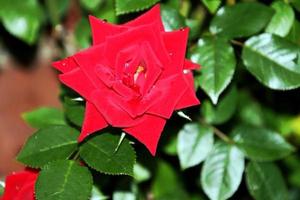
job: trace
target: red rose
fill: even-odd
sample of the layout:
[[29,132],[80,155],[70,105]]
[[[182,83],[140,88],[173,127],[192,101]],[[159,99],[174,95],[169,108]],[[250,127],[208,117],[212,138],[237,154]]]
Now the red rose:
[[3,195],[0,199],[1,200],[33,200],[35,199],[34,194],[34,188],[38,173],[37,171],[29,170],[28,169],[23,171],[11,174],[6,177],[4,194]]
[[63,73],[59,77],[63,83],[76,91],[86,99],[86,108],[85,117],[79,141],[81,141],[90,134],[104,128],[109,124],[114,127],[120,127],[125,132],[133,136],[147,147],[154,156],[158,141],[167,119],[171,117],[173,111],[199,104],[198,100],[195,95],[193,76],[191,70],[199,66],[185,59],[189,28],[186,28],[170,32],[165,32],[161,19],[159,5],[155,5],[152,9],[133,21],[120,25],[114,25],[90,16],[90,23],[92,28],[93,46],[61,61],[54,62],[53,66]]

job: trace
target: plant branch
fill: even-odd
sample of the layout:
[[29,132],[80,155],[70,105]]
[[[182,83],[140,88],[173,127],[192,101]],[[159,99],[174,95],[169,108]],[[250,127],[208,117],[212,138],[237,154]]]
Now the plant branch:
[[231,40],[231,43],[235,45],[243,47],[244,45],[245,44],[241,42],[236,40]]

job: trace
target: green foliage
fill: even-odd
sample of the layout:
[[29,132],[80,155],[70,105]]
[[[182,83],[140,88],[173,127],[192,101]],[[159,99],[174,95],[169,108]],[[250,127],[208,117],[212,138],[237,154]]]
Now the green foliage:
[[103,0],[80,0],[80,2],[84,8],[88,9],[89,10],[93,10],[97,9],[97,8]]
[[252,126],[239,126],[233,131],[232,136],[234,141],[238,148],[242,150],[247,157],[253,160],[260,161],[270,161],[279,159],[284,157],[293,152],[294,148],[289,144],[285,141],[283,137],[273,131],[261,128],[257,128]]
[[193,52],[191,57],[193,61],[199,63],[202,67],[200,71],[200,75],[197,80],[200,86],[208,95],[211,99],[214,104],[217,104],[220,95],[229,84],[231,82],[235,69],[236,62],[233,49],[227,41],[223,38],[216,36],[211,36],[199,40],[197,47]]
[[292,89],[296,88],[300,86],[300,63],[299,59],[300,47],[284,39],[277,36],[266,33],[261,35],[252,37],[246,41],[242,56],[243,57],[243,61],[247,69],[261,82],[265,85],[273,89],[283,90]]
[[166,6],[162,6],[161,10],[161,14],[164,27],[166,31],[167,31],[177,30],[186,26],[185,25],[184,17],[174,8]]
[[116,14],[118,15],[125,14],[127,13],[140,11],[148,8],[158,2],[160,0],[141,0],[137,1],[127,0],[116,0]]
[[221,0],[202,0],[203,3],[211,13],[215,13],[219,7],[221,3]]
[[136,200],[136,198],[134,194],[129,192],[120,192],[118,191],[114,193],[113,196],[113,200]]
[[45,0],[45,5],[48,11],[49,17],[52,24],[55,25],[59,24],[60,21],[67,9],[69,5],[69,0]]
[[80,155],[82,158],[89,166],[98,171],[106,174],[119,175],[123,174],[133,176],[133,170],[136,158],[134,150],[127,139],[125,139],[119,144],[120,137],[107,133],[101,133],[85,142],[80,148]]
[[20,162],[32,167],[39,168],[52,161],[63,159],[67,159],[76,150],[77,146],[77,139],[79,135],[78,131],[70,127],[66,126],[53,126],[55,125],[49,127],[41,129],[35,133],[31,136],[30,136],[22,150],[19,154],[17,158]]
[[79,126],[80,127],[82,125],[84,117],[84,111],[85,109],[83,105],[79,102],[65,96],[63,104],[65,114],[68,120],[75,125]]
[[2,195],[4,191],[4,187],[0,184],[0,197]]
[[193,166],[197,165],[205,159],[211,150],[213,146],[213,131],[211,127],[208,127],[203,125],[199,125],[195,123],[190,123],[192,124],[186,124],[180,132],[179,132],[177,148],[181,167],[182,169],[186,169]]
[[0,13],[0,17],[5,28],[13,35],[23,40],[29,44],[33,44],[37,40],[38,36],[39,29],[43,20],[43,16],[42,9],[39,4],[37,0],[20,0],[12,2],[5,0],[0,1],[1,8]]
[[68,199],[77,200],[89,199],[92,189],[92,185],[93,183],[91,174],[87,168],[79,165],[73,161],[56,161],[46,166],[40,173],[35,186],[35,193],[37,200],[55,200],[59,199],[66,200]]
[[255,200],[279,200],[288,199],[288,195],[286,185],[285,185],[283,177],[280,171],[276,165],[272,163],[265,163],[251,162],[247,165],[246,172],[246,176],[247,186],[251,195],[252,195]]
[[22,114],[22,118],[31,126],[35,128],[44,128],[53,125],[65,125],[66,123],[65,121],[63,112],[60,110],[55,108],[43,107],[42,107],[35,110],[28,112]]
[[151,176],[150,171],[146,168],[140,164],[138,163],[137,162],[134,166],[134,172],[133,170],[134,175],[134,179],[138,182],[143,182],[149,180]]
[[214,149],[205,161],[202,169],[201,176],[201,184],[204,190],[208,197],[212,200],[218,200],[227,199],[232,196],[234,192],[238,189],[238,187],[241,182],[244,169],[244,157],[241,151],[235,147],[221,142],[215,144]]
[[212,21],[210,26],[210,30],[212,33],[222,35],[230,39],[233,38],[247,37],[259,32],[260,32],[269,21],[273,14],[273,10],[260,3],[256,3],[240,3],[233,6],[226,6],[218,10],[217,14]]

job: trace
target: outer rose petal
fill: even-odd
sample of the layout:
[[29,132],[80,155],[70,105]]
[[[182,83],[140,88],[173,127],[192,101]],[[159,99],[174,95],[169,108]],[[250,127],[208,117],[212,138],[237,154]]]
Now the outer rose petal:
[[96,108],[93,104],[87,101],[86,103],[86,107],[84,120],[82,128],[81,133],[78,139],[79,142],[83,141],[87,136],[108,126],[107,122],[105,120],[102,115]]
[[177,110],[192,106],[199,105],[200,103],[200,102],[196,96],[194,86],[194,81],[192,72],[188,72],[190,73],[184,74],[185,80],[187,82],[188,86],[188,88],[182,96],[179,101],[176,105],[175,110]]
[[90,99],[91,94],[95,88],[91,81],[84,73],[81,69],[78,68],[74,70],[65,74],[63,74],[59,75],[59,77],[60,81],[77,92],[82,96],[87,99]]
[[124,25],[124,26],[128,26],[135,27],[151,23],[156,20],[158,21],[157,25],[161,31],[164,31],[164,27],[161,19],[160,12],[160,5],[158,4],[154,6],[150,9],[150,10],[146,12],[142,15],[135,19],[125,24]]
[[128,29],[124,26],[120,26],[108,23],[104,21],[90,15],[89,18],[90,23],[92,31],[92,32],[93,45],[99,44],[105,41],[105,37],[113,35],[118,34],[127,30]]
[[68,57],[66,58],[52,63],[53,67],[60,71],[60,72],[65,73],[73,70],[78,67],[78,65],[72,57]]
[[155,155],[157,147],[158,142],[166,122],[166,120],[162,118],[150,115],[145,115],[144,117],[144,121],[143,121],[139,124],[135,126],[123,129],[125,132],[131,135],[146,146],[153,156]]
[[[3,193],[2,200],[34,200],[34,184],[38,175],[38,173],[34,171],[26,170],[25,171],[19,172],[9,175],[6,177],[4,195]],[[24,195],[26,196],[21,196]]]
[[184,64],[184,69],[195,70],[195,69],[199,70],[200,69],[200,65],[192,62],[193,61],[191,61],[187,59],[185,59]]

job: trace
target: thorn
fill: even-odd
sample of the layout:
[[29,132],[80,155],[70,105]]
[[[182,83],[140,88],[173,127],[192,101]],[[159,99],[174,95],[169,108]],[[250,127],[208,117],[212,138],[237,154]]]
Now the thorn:
[[73,101],[84,101],[84,99],[80,97],[76,97],[78,98],[72,98]]
[[126,135],[126,133],[122,132],[122,133],[119,140],[117,147],[116,147],[114,152],[115,154],[118,150],[124,139]]
[[177,114],[181,117],[186,119],[190,121],[192,121],[192,119],[182,111],[178,111]]

